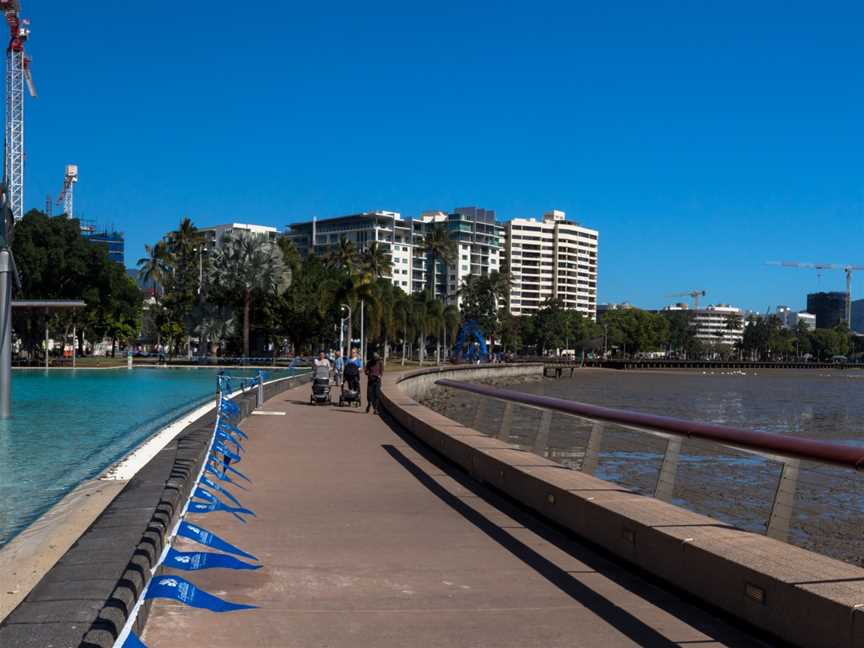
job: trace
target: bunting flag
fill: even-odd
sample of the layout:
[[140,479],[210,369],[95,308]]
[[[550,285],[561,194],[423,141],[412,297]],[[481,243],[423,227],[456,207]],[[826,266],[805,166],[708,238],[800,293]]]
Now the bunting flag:
[[216,483],[205,475],[201,475],[201,483],[222,494],[233,502],[238,506],[242,506],[239,500],[225,488]]
[[246,520],[239,514],[246,514],[254,516],[254,512],[248,509],[236,507],[230,507],[219,501],[210,502],[206,503],[202,502],[190,501],[188,507],[188,512],[196,514],[201,514],[219,511],[224,511],[232,514],[245,524]]
[[216,437],[230,442],[234,444],[238,453],[243,452],[243,448],[239,441],[229,434],[229,433],[222,430],[216,430]]
[[213,454],[210,455],[211,460],[216,462],[217,466],[237,475],[246,481],[251,483],[253,481],[244,475],[244,474],[227,464],[222,461],[221,458]]
[[122,648],[147,648],[134,632],[130,632],[126,639],[122,645]]
[[238,463],[241,461],[241,457],[235,453],[231,451],[220,441],[216,441],[213,445],[213,451],[217,452],[230,459],[234,463]]
[[204,546],[210,547],[228,553],[232,553],[253,560],[258,560],[255,556],[240,549],[224,540],[210,531],[199,526],[183,521],[178,527],[177,535],[194,541]]
[[260,569],[262,565],[256,565],[244,562],[230,555],[206,552],[182,552],[170,547],[163,563],[167,567],[188,571],[194,571],[215,568],[242,570],[255,570]]
[[189,606],[221,613],[238,610],[253,609],[258,606],[229,602],[197,588],[194,584],[178,576],[173,575],[167,576],[163,575],[153,579],[147,589],[145,599],[150,600],[160,598],[175,600],[183,603]]
[[231,432],[233,432],[240,435],[242,438],[247,439],[249,438],[247,434],[242,431],[239,427],[227,421],[220,421],[220,426]]

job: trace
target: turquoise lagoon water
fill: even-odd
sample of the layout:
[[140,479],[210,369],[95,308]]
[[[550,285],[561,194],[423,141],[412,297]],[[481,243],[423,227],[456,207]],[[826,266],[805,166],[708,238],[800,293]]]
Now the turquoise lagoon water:
[[[173,419],[215,397],[217,369],[174,369],[92,370],[13,371],[13,418],[0,422],[0,547],[5,544],[84,480],[95,477]],[[254,375],[254,371],[230,370],[231,376]],[[289,375],[287,371],[276,371],[270,376]]]

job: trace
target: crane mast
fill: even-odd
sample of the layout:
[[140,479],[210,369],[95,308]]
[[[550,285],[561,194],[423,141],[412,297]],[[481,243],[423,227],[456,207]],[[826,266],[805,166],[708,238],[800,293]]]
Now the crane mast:
[[698,311],[699,309],[700,297],[703,297],[707,294],[705,290],[696,290],[692,291],[688,291],[670,294],[665,297],[683,297],[688,296],[692,299],[693,305],[693,310]]
[[64,179],[64,185],[56,203],[63,206],[63,213],[70,218],[74,218],[74,186],[78,181],[78,166],[70,163],[66,168]]
[[11,210],[16,221],[23,217],[24,194],[24,165],[25,161],[24,144],[24,95],[26,86],[32,96],[36,96],[30,69],[30,60],[23,49],[30,34],[29,21],[20,19],[20,3],[16,0],[0,0],[0,9],[5,15],[10,34],[10,39],[7,51],[6,80],[6,117],[4,171],[4,179],[9,192]]

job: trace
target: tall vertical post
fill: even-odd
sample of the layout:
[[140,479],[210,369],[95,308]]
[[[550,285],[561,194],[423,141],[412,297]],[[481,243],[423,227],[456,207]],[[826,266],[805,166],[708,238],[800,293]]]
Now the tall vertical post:
[[72,353],[72,364],[73,370],[76,366],[77,346],[77,325],[73,325],[73,330]]
[[365,301],[361,300],[360,318],[361,354],[361,358],[364,366],[366,366],[367,361],[366,352],[365,325]]
[[264,392],[263,373],[260,369],[258,372],[257,397],[257,401],[256,408],[260,408],[263,407],[265,401]]
[[45,370],[49,369],[49,312],[46,308],[45,334]]
[[6,95],[6,131],[5,172],[9,195],[9,204],[16,222],[23,217],[24,163],[24,57],[23,48],[14,47],[7,54]]
[[10,251],[4,248],[0,253],[0,418],[9,418],[11,414],[11,363],[12,355],[11,351],[12,337],[11,313],[12,291],[12,277],[13,267]]

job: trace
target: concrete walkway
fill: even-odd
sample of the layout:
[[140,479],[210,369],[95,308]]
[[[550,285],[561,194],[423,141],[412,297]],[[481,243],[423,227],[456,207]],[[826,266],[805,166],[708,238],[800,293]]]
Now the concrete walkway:
[[[524,648],[647,646],[767,646],[725,622],[660,589],[514,507],[455,469],[439,464],[436,456],[377,417],[355,410],[310,406],[308,385],[282,394],[267,403],[266,410],[286,412],[286,416],[251,416],[243,425],[249,434],[244,461],[237,467],[255,481],[249,491],[232,489],[242,503],[258,513],[245,526],[226,513],[211,513],[190,518],[260,558],[264,568],[255,572],[215,570],[181,574],[201,588],[229,600],[259,605],[260,609],[219,615],[163,601],[155,601],[143,640],[151,648],[198,644],[218,648],[312,648],[467,647]],[[195,550],[201,547],[181,541],[177,548]]]

